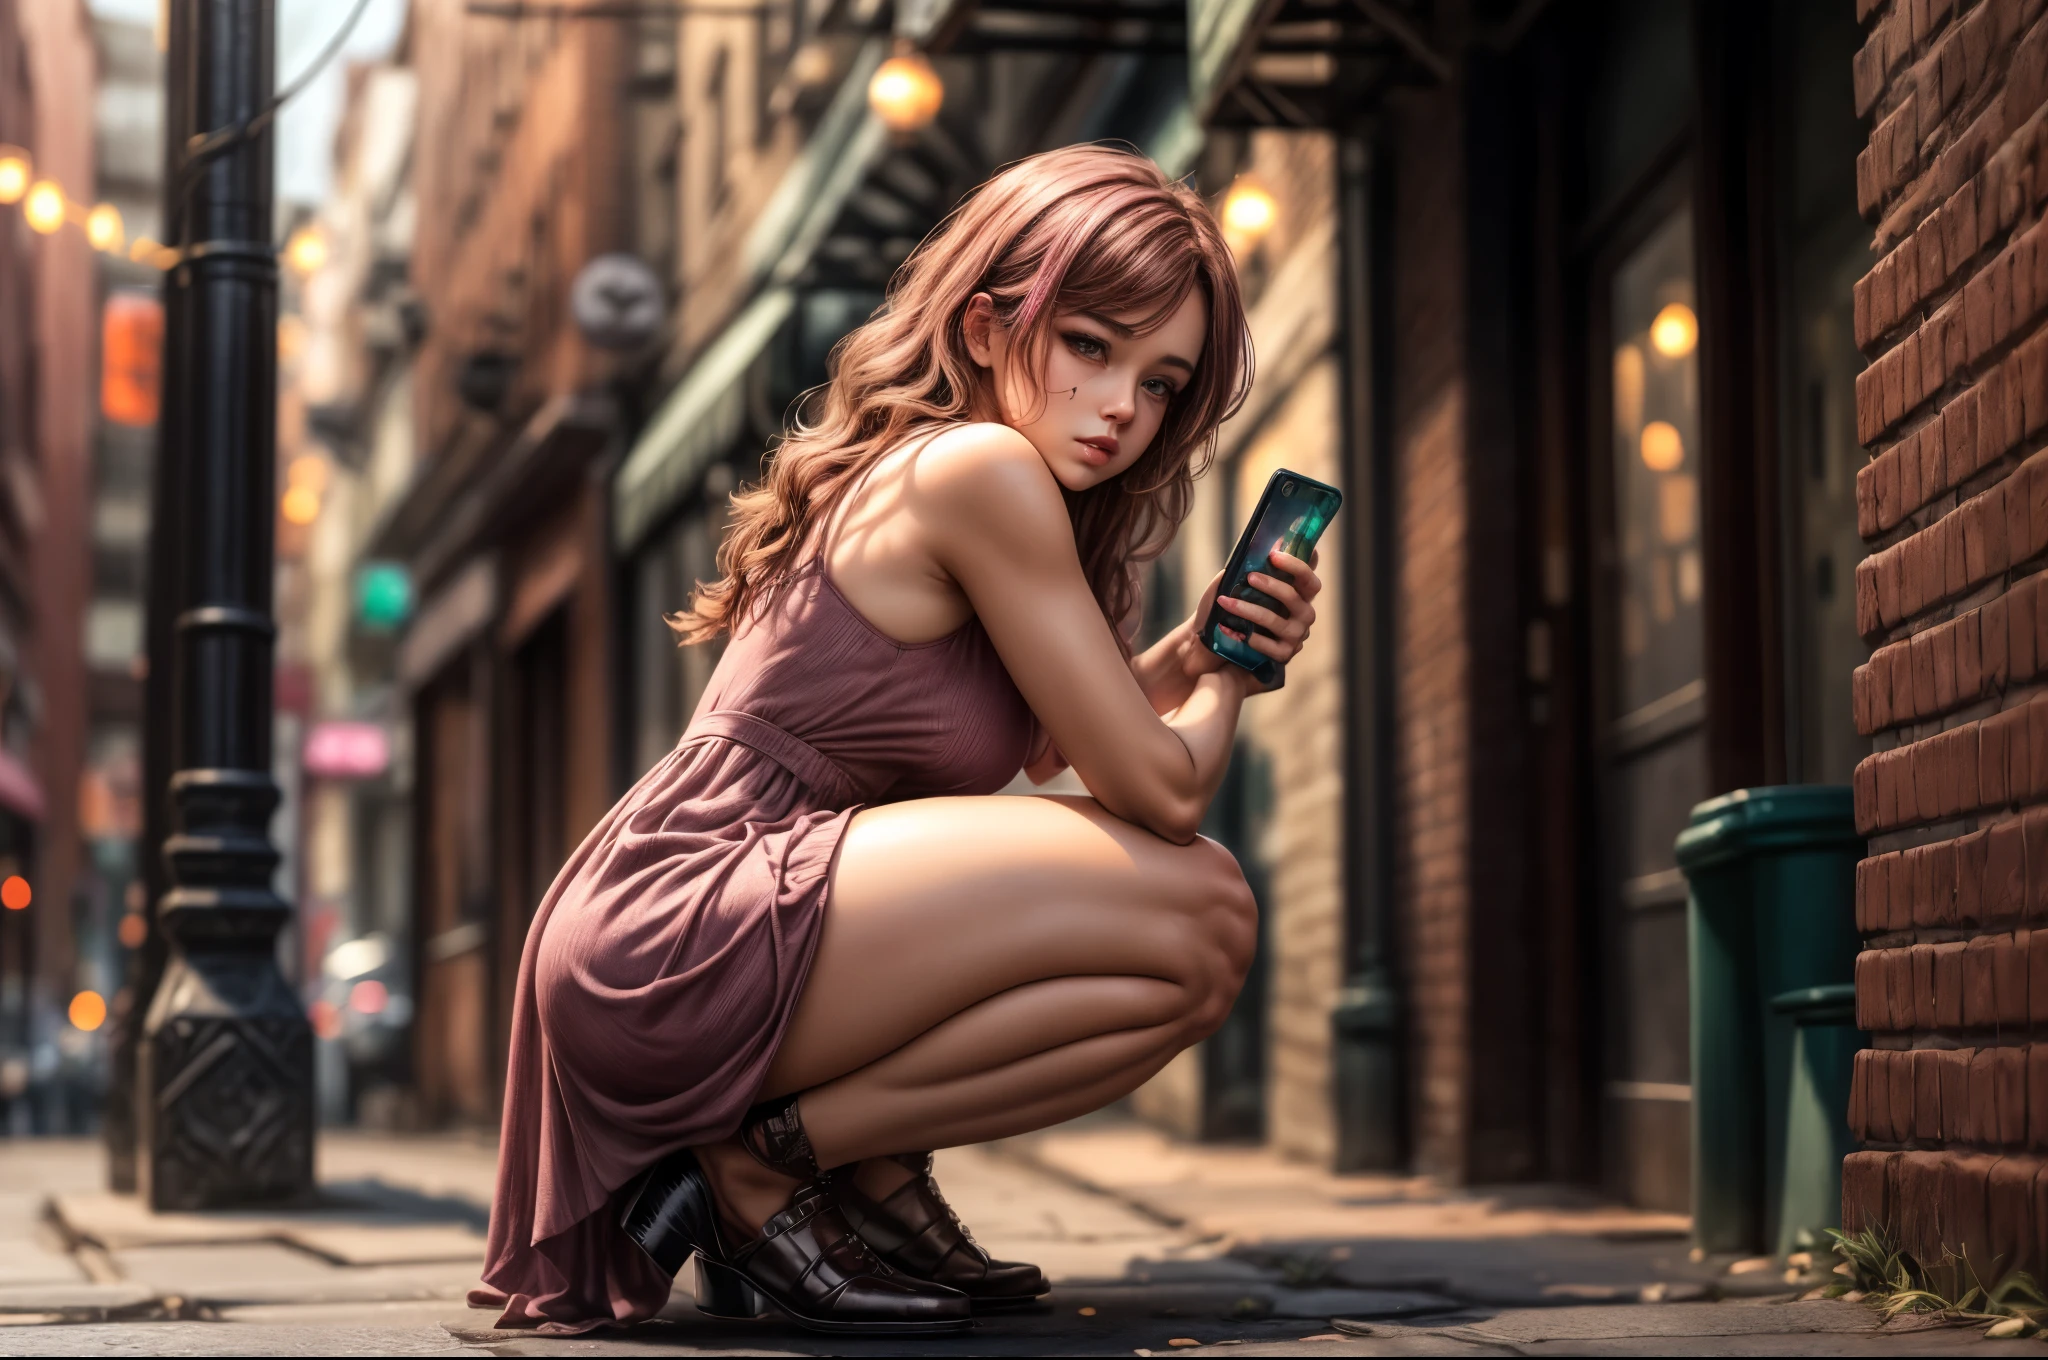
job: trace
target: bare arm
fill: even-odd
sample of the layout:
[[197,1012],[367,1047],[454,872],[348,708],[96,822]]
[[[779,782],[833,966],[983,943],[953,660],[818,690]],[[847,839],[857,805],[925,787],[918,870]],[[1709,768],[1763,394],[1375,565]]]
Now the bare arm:
[[1175,842],[1191,841],[1226,769],[1249,674],[1229,666],[1195,677],[1170,715],[1162,719],[1121,652],[1081,570],[1064,501],[1042,459],[1023,437],[1003,426],[974,424],[941,435],[919,455],[912,501],[936,561],[963,589],[1027,702],[1089,790],[1109,811]]

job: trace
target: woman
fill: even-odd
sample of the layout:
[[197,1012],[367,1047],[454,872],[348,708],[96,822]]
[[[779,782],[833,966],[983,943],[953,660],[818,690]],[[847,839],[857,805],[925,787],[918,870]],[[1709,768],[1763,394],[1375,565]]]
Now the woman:
[[[1204,204],[1139,156],[1086,146],[1039,155],[996,175],[908,260],[878,315],[843,341],[816,412],[776,452],[763,485],[736,496],[721,571],[673,621],[687,641],[733,637],[678,748],[633,787],[567,862],[535,916],[520,968],[484,1305],[505,1307],[502,1324],[570,1331],[652,1315],[693,1250],[704,1311],[747,1317],[774,1310],[819,1330],[954,1330],[974,1307],[1027,1301],[1045,1292],[1036,1267],[991,1261],[960,1228],[931,1179],[929,1149],[1015,1134],[1077,1116],[1128,1093],[1225,1018],[1255,948],[1255,907],[1233,857],[1195,833],[1229,761],[1239,706],[1255,682],[1195,640],[1217,586],[1169,637],[1137,656],[1113,623],[1136,616],[1138,562],[1162,548],[1187,508],[1191,480],[1249,381],[1250,351],[1233,262]],[[1320,584],[1309,564],[1275,553],[1279,575],[1252,578],[1286,613],[1225,599],[1253,646],[1284,664],[1307,637]],[[988,798],[1023,766],[1040,783],[1070,761],[1093,797]]]

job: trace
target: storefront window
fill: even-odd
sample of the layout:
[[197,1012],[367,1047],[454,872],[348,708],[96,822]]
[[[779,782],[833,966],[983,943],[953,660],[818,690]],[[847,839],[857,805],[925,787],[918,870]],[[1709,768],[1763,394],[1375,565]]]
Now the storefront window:
[[1702,669],[1702,600],[1705,587],[1700,539],[1700,415],[1697,312],[1694,291],[1690,212],[1680,211],[1659,228],[1616,273],[1613,286],[1614,349],[1612,369],[1615,512],[1620,561],[1618,610],[1619,714],[1634,713],[1698,684]]

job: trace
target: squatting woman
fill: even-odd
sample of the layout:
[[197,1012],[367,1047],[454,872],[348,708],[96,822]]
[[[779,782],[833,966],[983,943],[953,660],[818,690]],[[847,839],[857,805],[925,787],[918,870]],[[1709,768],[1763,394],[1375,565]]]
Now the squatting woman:
[[[991,1260],[959,1226],[931,1178],[929,1149],[1012,1135],[1074,1117],[1126,1094],[1222,1022],[1255,948],[1254,905],[1234,859],[1196,830],[1225,772],[1240,706],[1256,682],[1195,640],[1216,587],[1168,638],[1133,655],[1139,564],[1171,538],[1221,422],[1242,399],[1252,362],[1234,263],[1204,203],[1140,156],[1083,146],[1020,161],[984,185],[902,267],[881,310],[836,349],[832,377],[755,486],[735,496],[720,571],[672,621],[686,642],[732,639],[686,732],[576,849],[538,908],[520,966],[484,1305],[504,1307],[504,1324],[571,1330],[651,1316],[694,1251],[700,1308],[726,1317],[777,1313],[821,1330],[946,1330],[966,1325],[971,1309],[1035,1299],[1046,1287],[1035,1266]],[[1310,564],[1275,553],[1276,574],[1251,579],[1285,611],[1225,600],[1256,648],[1285,663],[1307,637],[1320,584]],[[990,797],[1023,767],[1040,783],[1070,762],[1092,797]]]

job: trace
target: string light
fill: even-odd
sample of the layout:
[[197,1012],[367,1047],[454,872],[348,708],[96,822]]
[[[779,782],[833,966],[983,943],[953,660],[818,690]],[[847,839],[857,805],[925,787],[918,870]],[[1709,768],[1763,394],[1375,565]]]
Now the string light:
[[97,992],[86,990],[75,995],[68,1008],[68,1019],[79,1031],[90,1032],[98,1029],[106,1020],[107,1008],[105,1000]]
[[66,217],[66,199],[60,187],[50,180],[39,180],[29,190],[23,205],[24,216],[29,226],[38,233],[46,235],[53,233],[63,225]]
[[19,202],[28,189],[30,181],[30,167],[28,161],[20,155],[0,155],[0,203],[11,204]]
[[125,242],[124,225],[119,211],[111,204],[103,203],[94,207],[87,216],[85,227],[87,238],[94,248],[109,253],[120,253]]

